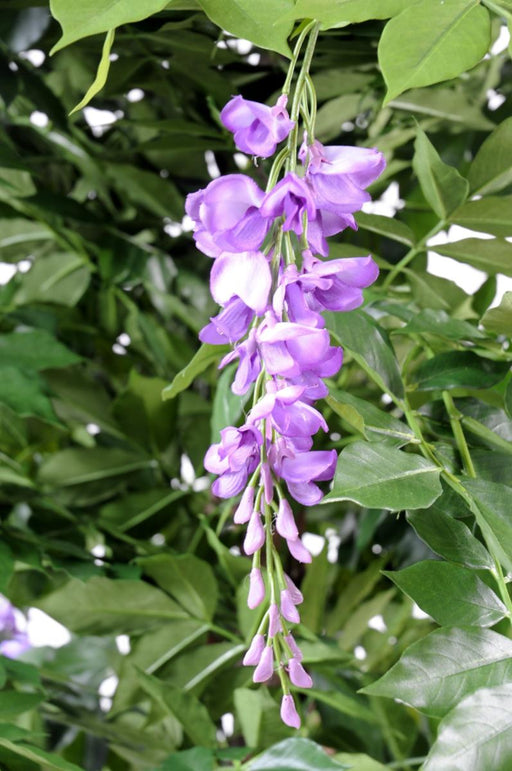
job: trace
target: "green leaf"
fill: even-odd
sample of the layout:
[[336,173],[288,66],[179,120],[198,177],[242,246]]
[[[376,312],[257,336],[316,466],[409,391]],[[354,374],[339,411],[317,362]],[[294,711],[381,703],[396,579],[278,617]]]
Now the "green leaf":
[[424,196],[437,215],[442,219],[447,219],[448,215],[465,201],[469,188],[469,184],[454,167],[444,163],[425,133],[418,126],[413,161],[413,168],[420,183]]
[[386,771],[390,767],[382,764],[366,754],[342,752],[335,755],[334,758],[340,762],[347,765],[351,769],[355,771]]
[[214,573],[209,564],[191,554],[183,554],[176,556],[162,554],[137,560],[137,564],[141,566],[145,574],[153,578],[158,585],[173,597],[191,615],[201,619],[211,620],[214,614],[218,597],[218,588]]
[[233,35],[247,39],[259,47],[272,50],[289,57],[290,51],[287,41],[293,26],[292,21],[288,19],[287,11],[293,9],[293,0],[259,0],[255,2],[251,0],[224,0],[220,3],[216,0],[198,0],[202,9],[217,26],[229,32]]
[[507,610],[495,593],[472,571],[448,562],[425,560],[397,572],[382,571],[390,579],[440,625],[477,626],[492,626],[507,615]]
[[244,411],[244,407],[251,395],[251,388],[243,395],[237,395],[232,392],[231,387],[234,377],[236,365],[228,367],[223,371],[218,380],[213,403],[211,423],[211,443],[219,442],[219,435],[221,430],[227,426],[236,426]]
[[477,515],[477,521],[486,539],[493,551],[507,571],[512,571],[512,521],[510,515],[510,487],[502,484],[480,479],[469,479],[464,481],[464,485],[476,503],[477,510],[473,512]]
[[214,763],[215,759],[212,749],[208,749],[204,747],[195,747],[188,750],[173,753],[154,771],[214,771]]
[[473,569],[493,569],[494,565],[491,556],[481,542],[477,540],[466,525],[459,520],[441,511],[439,506],[435,505],[427,510],[408,512],[407,518],[414,528],[419,537],[435,552],[446,559]]
[[356,310],[344,313],[325,313],[326,325],[342,346],[349,350],[355,360],[375,381],[384,391],[388,390],[400,397],[403,393],[403,386],[397,361],[385,331],[364,312]]
[[468,178],[472,194],[477,193],[482,195],[497,192],[508,186],[512,181],[512,116],[502,122],[482,144],[469,170]]
[[319,745],[307,739],[301,738],[291,738],[283,741],[267,750],[252,761],[249,767],[250,771],[312,771],[340,771],[347,768],[328,756]]
[[412,335],[426,333],[432,334],[448,340],[460,341],[465,340],[478,340],[486,337],[477,326],[468,322],[453,318],[443,310],[425,309],[414,315],[403,327],[393,330],[393,334],[397,335],[402,334],[410,334]]
[[417,389],[423,391],[456,389],[461,388],[482,389],[489,388],[501,381],[504,377],[509,368],[507,362],[501,362],[483,358],[469,351],[454,351],[438,354],[422,363],[415,371],[411,379]]
[[24,713],[33,709],[44,699],[44,695],[39,693],[24,693],[19,691],[9,690],[4,690],[0,692],[0,719],[12,718],[17,715]]
[[407,246],[413,246],[415,239],[414,232],[404,223],[397,219],[380,215],[359,212],[356,216],[357,223],[361,229],[377,233]]
[[12,742],[6,739],[0,737],[0,746],[13,753],[35,763],[40,767],[43,767],[47,771],[82,771],[80,767],[60,757],[56,754],[46,752],[38,747],[19,742]]
[[488,310],[484,315],[481,320],[482,325],[488,330],[497,334],[502,334],[512,338],[512,292],[506,292],[503,296],[499,306]]
[[358,23],[373,19],[385,19],[395,15],[407,7],[408,0],[297,0],[293,13],[293,18],[308,18],[321,21],[323,30],[338,26],[342,26],[347,23]]
[[40,329],[0,335],[0,360],[2,367],[9,366],[27,369],[40,370],[55,368],[66,367],[81,361],[81,357],[69,350],[47,331]]
[[388,90],[385,99],[385,103],[407,90],[453,78],[477,64],[487,51],[490,44],[490,19],[488,11],[479,4],[479,0],[445,0],[441,3],[434,3],[430,0],[421,0],[411,5],[388,22],[380,39],[378,53],[379,61]]
[[84,583],[74,578],[59,589],[34,603],[38,607],[74,632],[84,634],[120,634],[149,628],[165,621],[188,618],[188,614],[184,610],[161,591],[141,581],[131,580],[114,580],[98,577]]
[[490,275],[500,273],[512,277],[512,244],[505,239],[497,238],[490,239],[468,238],[456,242],[444,244],[437,244],[432,246],[433,251],[470,265],[484,271]]
[[110,32],[120,25],[142,20],[164,9],[168,4],[170,0],[118,0],[113,3],[106,3],[102,0],[82,0],[78,3],[71,3],[67,0],[51,0],[50,9],[52,14],[62,27],[62,37],[51,50],[52,54],[77,40],[91,35]]
[[398,698],[433,717],[442,718],[463,698],[484,686],[494,686],[511,680],[512,674],[512,642],[507,638],[488,629],[446,627],[435,631],[409,646],[398,662],[377,681],[361,691],[367,695]]
[[301,588],[304,598],[300,613],[302,623],[316,634],[320,634],[323,627],[324,613],[328,595],[328,589],[330,581],[330,564],[327,558],[327,546],[324,546],[321,553],[313,558],[312,563],[306,567],[306,574],[302,583]]
[[437,738],[423,766],[423,771],[441,771],[448,768],[452,771],[467,771],[471,769],[495,769],[504,771],[512,766],[512,684],[508,683],[489,688],[482,688],[462,700],[444,719],[439,726]]
[[511,219],[512,205],[512,195],[507,196],[488,196],[477,200],[469,201],[452,213],[450,217],[450,221],[464,227],[502,237],[509,237],[512,231]]
[[407,509],[425,508],[433,503],[442,491],[439,479],[439,468],[422,457],[379,444],[368,444],[361,441],[349,445],[340,455],[332,489],[322,502],[350,500],[368,508],[380,508],[396,511]]
[[114,41],[115,29],[112,29],[107,32],[103,46],[102,53],[95,78],[93,82],[80,102],[71,110],[70,115],[81,109],[88,104],[95,95],[100,92],[106,83],[110,66],[110,53]]
[[162,396],[163,400],[174,398],[191,384],[195,378],[230,350],[229,346],[216,346],[204,343],[199,349],[187,366],[176,375],[170,385],[163,389]]
[[290,735],[290,729],[282,723],[279,717],[279,707],[275,700],[271,697],[266,688],[260,688],[256,690],[251,690],[247,688],[237,688],[234,692],[234,702],[236,714],[246,745],[250,747],[259,747],[270,744]]
[[48,395],[48,389],[42,378],[35,372],[28,372],[18,369],[14,366],[4,366],[0,363],[0,401],[16,413],[24,417],[35,416],[43,419],[51,423],[59,424]]
[[52,454],[41,464],[38,474],[39,481],[44,484],[63,487],[86,483],[126,474],[136,470],[150,467],[153,461],[140,455],[120,449],[96,447],[89,449],[81,449],[69,448]]
[[416,442],[416,437],[406,424],[380,409],[371,403],[348,392],[331,389],[330,394],[326,397],[326,401],[334,412],[355,428],[370,441],[381,442],[385,441],[398,446]]
[[148,694],[169,714],[173,715],[182,725],[185,732],[193,743],[200,746],[215,747],[216,729],[205,706],[194,696],[159,680],[155,677],[146,674],[139,669],[138,674],[141,685]]
[[453,124],[459,125],[465,129],[472,128],[487,131],[492,130],[496,125],[485,117],[469,98],[466,92],[456,86],[455,88],[443,87],[437,87],[429,89],[413,89],[394,99],[388,104],[392,108],[449,121]]
[[90,281],[91,267],[84,262],[83,258],[73,253],[57,253],[37,259],[28,273],[24,274],[19,288],[14,295],[14,302],[18,305],[23,305],[40,302],[62,305],[73,308],[86,291]]

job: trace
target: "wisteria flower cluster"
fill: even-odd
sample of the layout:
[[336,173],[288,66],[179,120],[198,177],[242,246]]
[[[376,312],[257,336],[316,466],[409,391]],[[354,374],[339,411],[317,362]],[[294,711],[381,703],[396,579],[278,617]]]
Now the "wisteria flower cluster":
[[277,670],[283,689],[281,716],[285,723],[298,729],[301,722],[289,687],[308,688],[313,682],[301,663],[303,657],[289,627],[300,622],[301,593],[284,570],[273,539],[274,529],[285,542],[292,556],[301,563],[311,562],[311,555],[302,542],[286,492],[302,506],[318,504],[324,494],[317,483],[333,479],[337,458],[335,450],[313,450],[313,435],[329,428],[314,403],[329,393],[323,378],[335,376],[342,364],[342,349],[331,344],[322,311],[351,311],[363,302],[362,290],[376,280],[378,269],[371,257],[325,260],[329,252],[326,238],[356,225],[353,215],[371,196],[364,190],[384,170],[384,157],[375,149],[326,146],[306,134],[297,156],[297,123],[307,93],[297,86],[290,118],[284,93],[273,108],[236,96],[222,109],[221,120],[234,135],[236,146],[245,153],[266,158],[274,154],[279,143],[288,138],[286,149],[277,156],[266,192],[245,174],[232,174],[213,180],[207,187],[188,196],[186,208],[195,225],[194,236],[197,247],[214,260],[210,282],[212,296],[222,309],[198,335],[204,343],[232,345],[232,351],[223,358],[220,368],[237,361],[237,370],[231,390],[241,396],[253,388],[252,405],[242,426],[222,429],[219,443],[210,446],[203,465],[217,477],[211,491],[221,499],[243,494],[234,514],[234,523],[247,526],[243,549],[254,559],[249,581],[248,607],[265,607],[262,620],[242,663],[254,666],[253,681],[267,682]]

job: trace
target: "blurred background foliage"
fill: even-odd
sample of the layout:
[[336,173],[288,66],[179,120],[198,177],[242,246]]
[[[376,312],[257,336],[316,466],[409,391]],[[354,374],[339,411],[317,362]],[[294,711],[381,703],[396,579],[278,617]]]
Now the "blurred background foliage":
[[[258,620],[245,606],[249,560],[239,555],[240,529],[231,524],[232,503],[212,500],[202,467],[204,452],[221,427],[241,416],[243,405],[229,391],[230,373],[218,376],[215,354],[187,372],[194,385],[165,401],[161,391],[189,363],[198,347],[197,332],[215,311],[208,289],[209,260],[194,249],[183,207],[185,196],[219,174],[246,171],[263,185],[267,168],[238,154],[217,116],[230,95],[271,102],[285,80],[286,58],[221,30],[194,2],[160,4],[159,13],[116,29],[106,84],[89,106],[70,114],[94,81],[104,37],[96,33],[48,56],[61,33],[45,2],[3,2],[0,18],[0,490],[0,589],[17,608],[39,608],[71,630],[72,640],[61,648],[35,647],[18,661],[0,660],[0,767],[10,770],[115,771],[209,769],[242,765],[252,753],[262,753],[251,769],[300,769],[271,747],[295,734],[279,721],[276,688],[252,688],[250,671],[240,666],[241,654]],[[506,513],[512,436],[512,390],[509,377],[512,294],[492,311],[497,273],[512,276],[512,148],[511,65],[505,49],[488,55],[468,72],[396,95],[382,107],[386,88],[376,55],[385,20],[370,20],[322,32],[312,70],[319,101],[318,138],[326,143],[375,145],[387,155],[388,167],[371,191],[373,199],[395,197],[394,218],[384,204],[358,216],[359,230],[335,238],[333,256],[374,255],[381,268],[381,282],[367,292],[367,306],[330,323],[346,350],[346,363],[324,408],[332,433],[319,442],[340,449],[356,476],[371,451],[375,466],[416,456],[420,433],[450,474],[459,475],[462,465],[452,423],[463,424],[479,478],[472,493],[501,520],[495,529],[507,559],[512,559],[512,527]],[[310,567],[288,566],[305,595],[299,636],[315,686],[302,700],[305,726],[295,752],[309,768],[414,768],[430,752],[439,721],[456,702],[439,709],[415,707],[357,691],[390,669],[406,648],[443,624],[508,633],[506,614],[487,597],[487,617],[457,614],[462,598],[438,594],[463,579],[438,565],[469,573],[467,592],[494,593],[496,577],[467,504],[438,474],[425,492],[411,488],[409,524],[400,504],[404,480],[388,479],[392,492],[355,491],[342,478],[327,504],[295,513],[318,553]],[[486,271],[487,277],[476,295],[426,271],[426,236],[455,224],[490,234],[492,241],[465,240],[436,246],[437,252]],[[491,15],[490,42],[497,40],[506,16]],[[99,695],[102,682],[119,682],[112,698]],[[425,585],[438,586],[431,604],[423,597]],[[380,571],[406,571],[393,582]],[[469,178],[469,191],[450,168]],[[332,760],[306,738],[329,749]]]

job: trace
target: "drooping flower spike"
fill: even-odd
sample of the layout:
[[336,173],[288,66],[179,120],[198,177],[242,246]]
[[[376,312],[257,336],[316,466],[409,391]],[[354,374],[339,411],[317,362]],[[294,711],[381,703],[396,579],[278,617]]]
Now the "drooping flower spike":
[[[194,222],[194,237],[198,248],[214,260],[210,280],[211,293],[221,309],[200,332],[202,342],[233,345],[233,350],[222,359],[219,367],[238,362],[231,391],[240,396],[253,389],[252,406],[246,407],[245,422],[240,427],[228,426],[221,431],[220,442],[210,446],[204,461],[206,469],[217,476],[211,492],[222,499],[242,494],[234,513],[234,524],[246,527],[242,550],[254,560],[248,581],[248,606],[264,614],[242,663],[254,667],[253,682],[266,682],[277,674],[282,684],[281,720],[296,729],[301,722],[290,687],[311,688],[312,678],[303,667],[301,651],[291,632],[291,625],[299,624],[302,593],[284,571],[275,534],[283,541],[291,558],[300,563],[311,563],[311,555],[304,545],[287,495],[301,506],[312,506],[322,501],[322,485],[333,478],[337,459],[335,450],[314,449],[314,434],[328,432],[326,421],[313,404],[328,394],[325,378],[334,376],[342,366],[343,351],[332,344],[322,313],[350,311],[363,303],[363,290],[376,280],[379,271],[371,256],[322,261],[329,254],[327,238],[357,224],[352,216],[370,198],[365,188],[377,178],[385,166],[383,155],[374,149],[328,146],[306,136],[300,150],[296,147],[298,114],[312,114],[302,70],[288,116],[286,93],[271,107],[236,96],[221,111],[221,121],[233,133],[237,149],[255,156],[268,158],[286,138],[285,164],[282,153],[270,171],[266,193],[247,175],[233,174],[214,180],[204,189],[188,196],[186,210]],[[297,155],[303,166],[297,170]]]

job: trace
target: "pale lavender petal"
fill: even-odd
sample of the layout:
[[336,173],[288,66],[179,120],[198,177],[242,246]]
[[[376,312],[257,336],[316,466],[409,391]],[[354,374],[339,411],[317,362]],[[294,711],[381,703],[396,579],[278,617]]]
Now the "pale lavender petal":
[[280,607],[282,616],[288,621],[292,623],[300,623],[300,616],[298,610],[293,602],[289,591],[286,589],[281,591],[280,598]]
[[293,498],[298,502],[306,506],[311,506],[315,505],[321,501],[323,497],[323,492],[317,485],[312,482],[287,482],[288,491]]
[[255,510],[252,512],[247,529],[246,536],[244,540],[244,550],[247,555],[252,555],[262,547],[265,541],[265,532],[261,520],[259,512]]
[[254,505],[255,488],[251,486],[245,489],[239,504],[234,514],[233,520],[237,524],[246,524],[249,520],[253,511]]
[[259,207],[264,198],[264,193],[252,179],[246,175],[240,174],[233,174],[220,177],[212,181],[203,192],[204,194],[200,212],[203,224],[212,233],[229,230],[237,225],[251,207]]
[[298,646],[292,634],[288,634],[288,635],[284,637],[285,640],[293,654],[293,656],[298,662],[302,661],[303,656],[302,652]]
[[294,604],[301,604],[304,598],[301,592],[290,577],[285,573],[284,575],[288,590],[290,594],[292,600]]
[[287,725],[298,730],[301,725],[301,721],[296,709],[292,694],[285,694],[282,698],[280,712],[281,721]]
[[252,568],[250,575],[250,586],[247,603],[249,608],[253,609],[260,605],[265,597],[265,587],[260,568]]
[[247,470],[243,469],[235,472],[226,472],[212,483],[212,492],[216,497],[227,499],[233,497],[242,491],[247,481]]
[[313,684],[312,678],[310,676],[304,669],[299,660],[292,658],[288,663],[289,676],[291,681],[295,686],[305,688],[311,688]]
[[253,681],[256,683],[268,681],[273,674],[273,651],[272,646],[267,645],[262,654],[259,662],[253,674]]
[[299,537],[295,540],[287,539],[287,545],[289,550],[293,557],[298,561],[304,563],[312,563],[312,558],[310,553],[303,544]]
[[260,660],[265,647],[265,637],[261,634],[256,634],[253,638],[250,646],[243,659],[243,665],[248,666],[254,666],[258,664]]
[[264,255],[259,252],[243,252],[236,254],[226,252],[220,255],[215,261],[211,273],[210,283],[212,296],[220,305],[224,305],[233,297],[239,297],[246,305],[257,313],[263,313],[267,306],[269,293],[271,286],[271,275],[268,263]]
[[272,603],[269,608],[269,628],[268,633],[269,637],[273,637],[278,633],[282,632],[282,627],[280,617],[280,613],[277,604]]
[[273,482],[271,472],[268,463],[262,463],[261,470],[261,476],[263,481],[264,489],[264,497],[265,503],[269,504],[273,498]]
[[291,482],[303,482],[313,480],[327,480],[332,478],[336,467],[337,457],[335,449],[326,451],[313,451],[306,453],[302,453],[293,458],[284,458],[281,469],[283,478]]
[[283,498],[281,498],[279,505],[276,521],[276,528],[278,533],[284,538],[293,540],[297,539],[299,534],[292,510],[287,500]]

